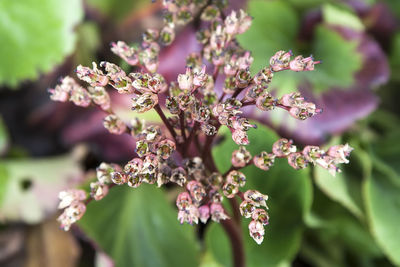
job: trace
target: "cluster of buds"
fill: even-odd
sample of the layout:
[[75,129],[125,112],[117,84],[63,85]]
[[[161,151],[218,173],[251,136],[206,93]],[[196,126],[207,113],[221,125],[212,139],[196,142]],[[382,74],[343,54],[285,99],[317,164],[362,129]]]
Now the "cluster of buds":
[[250,236],[255,240],[257,244],[261,244],[264,238],[265,233],[264,226],[269,225],[269,216],[266,210],[268,209],[266,202],[268,200],[268,196],[264,195],[259,192],[255,190],[249,190],[244,193],[243,198],[244,199],[240,205],[239,209],[242,216],[246,218],[252,218],[252,221],[250,222],[248,227]]
[[71,225],[77,221],[82,217],[86,210],[86,206],[83,201],[87,198],[85,191],[76,189],[69,189],[71,190],[61,191],[59,194],[60,202],[58,208],[60,209],[64,209],[63,213],[57,219],[60,223],[62,229],[66,231],[70,229]]
[[[85,204],[92,199],[96,201],[103,199],[113,185],[126,185],[137,189],[142,183],[155,184],[159,187],[168,183],[183,188],[176,200],[179,222],[192,224],[205,223],[210,219],[217,222],[230,219],[222,204],[223,196],[235,201],[235,196],[241,197],[240,212],[245,218],[252,218],[249,226],[250,236],[259,244],[264,240],[264,226],[268,224],[267,196],[255,190],[241,191],[247,180],[241,169],[251,164],[263,170],[270,170],[276,158],[287,158],[290,165],[296,169],[303,169],[310,163],[320,165],[334,174],[338,171],[337,164],[346,163],[352,148],[346,144],[332,147],[326,152],[315,146],[307,146],[299,153],[291,140],[281,139],[275,142],[270,153],[264,151],[253,157],[245,146],[249,144],[248,130],[257,128],[243,114],[242,107],[252,105],[266,112],[278,107],[288,111],[294,117],[302,120],[322,112],[312,103],[308,102],[298,93],[287,94],[278,99],[268,92],[268,87],[276,72],[285,70],[300,71],[313,70],[318,61],[300,56],[293,58],[291,52],[278,51],[270,60],[270,64],[253,76],[249,70],[254,60],[250,52],[242,49],[236,40],[236,36],[246,31],[251,26],[252,18],[242,10],[238,12],[233,11],[225,17],[223,10],[226,5],[226,0],[164,0],[164,24],[161,30],[149,29],[144,33],[141,43],[130,46],[121,41],[112,44],[111,50],[133,67],[131,73],[126,73],[121,67],[109,62],[93,63],[92,67],[77,66],[76,73],[79,79],[89,85],[87,90],[70,77],[66,77],[53,89],[49,89],[52,100],[65,102],[69,100],[82,107],[87,107],[91,104],[98,105],[106,114],[102,124],[113,135],[129,134],[134,140],[136,156],[123,166],[103,162],[97,169],[97,181],[90,183],[90,198],[86,200],[86,193],[81,190],[71,190],[60,193],[60,208],[66,208],[59,219],[64,230],[68,230],[72,224],[81,218],[86,208]],[[206,25],[197,33],[197,39],[203,46],[200,52],[188,54],[185,73],[178,75],[176,81],[168,83],[164,77],[157,73],[159,53],[162,46],[171,44],[175,36],[176,26],[189,23],[193,18],[198,25]],[[119,93],[132,99],[132,111],[141,113],[154,109],[160,117],[164,125],[146,125],[139,118],[126,123],[113,112],[106,88],[113,88]],[[232,132],[232,138],[239,148],[232,153],[231,162],[232,166],[224,175],[217,171],[211,152],[213,141],[221,127],[226,127]],[[221,89],[216,87],[216,80],[221,74],[225,80]],[[203,59],[211,63],[203,66]],[[170,116],[164,114],[168,109]]]

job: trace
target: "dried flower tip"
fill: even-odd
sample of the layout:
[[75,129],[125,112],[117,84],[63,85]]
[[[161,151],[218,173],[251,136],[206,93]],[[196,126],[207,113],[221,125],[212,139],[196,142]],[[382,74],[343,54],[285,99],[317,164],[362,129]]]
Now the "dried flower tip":
[[274,71],[279,71],[285,69],[287,69],[289,66],[290,59],[292,55],[292,54],[289,50],[289,52],[282,51],[278,51],[275,55],[271,57],[270,62],[270,68]]
[[91,189],[90,194],[93,199],[97,201],[101,200],[102,199],[107,195],[108,191],[108,185],[103,184],[97,181],[97,182],[90,183],[90,187]]
[[111,179],[114,184],[121,185],[125,183],[126,183],[127,179],[127,177],[125,173],[123,172],[112,172],[111,175]]
[[187,176],[186,172],[182,167],[178,167],[178,168],[173,169],[171,175],[171,181],[174,182],[180,186],[184,186],[187,180]]
[[227,181],[222,187],[223,194],[228,198],[233,198],[239,191],[239,185],[235,183],[230,182],[232,181]]
[[134,66],[138,64],[139,62],[138,52],[137,49],[128,46],[125,42],[121,41],[116,42],[118,43],[112,43],[111,51],[115,54],[122,58],[124,60],[130,65]]
[[293,167],[293,168],[297,170],[306,168],[308,166],[308,162],[302,153],[296,152],[288,155],[288,157],[287,157],[289,165]]
[[310,71],[314,70],[314,64],[320,62],[315,62],[312,57],[303,58],[302,56],[296,56],[291,62],[290,60],[289,66],[292,71],[297,71],[295,72],[304,71]]
[[118,171],[122,170],[121,169],[117,164],[110,164],[102,162],[96,169],[96,173],[98,181],[102,184],[109,184],[112,182],[111,177],[111,173]]
[[291,153],[297,152],[296,151],[296,146],[292,145],[294,141],[283,138],[278,140],[273,144],[272,150],[274,154],[278,157],[285,157]]
[[260,109],[264,111],[266,111],[274,109],[277,101],[271,94],[265,91],[256,99],[256,106]]
[[335,164],[346,163],[346,164],[350,162],[349,161],[347,158],[350,154],[353,149],[354,148],[350,147],[347,143],[344,145],[339,145],[333,146],[328,149],[327,154],[328,155],[333,158],[334,158]]
[[243,187],[245,185],[246,181],[246,177],[242,172],[235,170],[233,170],[229,172],[226,179],[227,179],[228,182],[231,182],[241,187]]
[[175,142],[172,141],[168,139],[167,139],[160,141],[157,145],[157,155],[164,159],[168,159],[176,148]]
[[252,217],[252,219],[261,223],[263,224],[261,225],[268,225],[269,223],[269,216],[267,212],[263,209],[257,209],[253,212]]
[[208,205],[203,205],[198,208],[199,213],[199,217],[200,221],[204,224],[206,224],[210,216],[210,209]]
[[141,95],[133,97],[132,100],[132,110],[141,113],[145,112],[151,109],[156,105],[158,104],[158,96],[155,94],[146,92]]
[[108,77],[100,70],[97,68],[97,64],[94,62],[92,63],[93,67],[94,68],[85,67],[81,65],[79,65],[76,69],[76,73],[79,79],[84,81],[91,85],[91,86],[96,87],[96,86],[103,87],[107,85],[109,81]]
[[65,209],[64,211],[57,219],[60,223],[61,228],[65,231],[68,231],[73,223],[74,223],[80,219],[81,219],[86,210],[86,207],[84,203],[80,202],[73,202],[70,206]]
[[266,195],[261,194],[259,191],[253,190],[249,190],[244,193],[244,199],[250,201],[254,201],[257,207],[259,206],[263,206],[268,209],[268,207],[266,204],[267,199],[268,201],[268,196]]
[[219,203],[212,203],[210,207],[211,219],[214,221],[218,222],[221,220],[229,219],[229,217],[225,212],[221,204]]
[[255,166],[265,171],[269,170],[272,165],[274,164],[275,158],[276,157],[275,154],[265,152],[265,150],[258,155],[253,157],[253,162]]
[[115,115],[114,114],[110,114],[104,118],[103,123],[104,127],[111,133],[113,134],[120,135],[126,132],[127,131],[127,127],[126,124]]
[[247,163],[249,163],[251,159],[251,155],[249,151],[243,146],[240,146],[238,150],[233,151],[231,161],[233,166],[236,167],[245,167]]
[[86,197],[86,192],[83,190],[74,189],[70,189],[68,190],[59,192],[58,198],[61,200],[59,204],[58,209],[63,209],[71,205],[73,202],[85,200],[87,196]]
[[260,245],[263,241],[265,232],[263,225],[258,221],[256,221],[252,220],[249,225],[249,231],[250,235],[256,242],[256,243]]
[[246,218],[250,218],[256,209],[256,203],[255,203],[252,201],[245,200],[240,204],[239,208],[241,215],[245,217]]

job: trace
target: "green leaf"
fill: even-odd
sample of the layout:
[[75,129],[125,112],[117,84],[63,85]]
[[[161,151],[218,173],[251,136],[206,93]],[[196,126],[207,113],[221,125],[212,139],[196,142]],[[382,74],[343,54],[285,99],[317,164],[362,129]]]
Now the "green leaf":
[[41,221],[48,215],[54,213],[57,205],[59,192],[69,186],[73,180],[80,177],[81,171],[77,160],[70,155],[55,157],[38,159],[6,160],[2,161],[0,169],[0,185],[3,187],[0,193],[0,200],[3,199],[0,203],[0,217],[10,221],[23,221],[27,223],[37,223]]
[[[251,70],[253,74],[269,64],[270,57],[280,50],[293,50],[295,55],[302,53],[306,57],[305,51],[314,55],[317,60],[321,60],[323,63],[316,66],[315,71],[297,73],[288,71],[277,73],[272,81],[270,88],[277,88],[279,91],[279,95],[291,92],[299,86],[299,84],[310,83],[316,92],[322,92],[333,87],[348,88],[353,84],[354,80],[353,76],[361,67],[362,62],[360,53],[357,50],[358,42],[346,40],[331,28],[325,26],[319,25],[316,29],[312,43],[307,44],[301,43],[296,39],[298,35],[299,25],[299,19],[295,9],[287,2],[273,0],[269,1],[253,0],[249,2],[248,11],[254,18],[251,28],[245,33],[238,36],[239,43],[246,49],[252,52],[254,60]],[[329,18],[334,16],[332,9],[328,8]]]
[[322,64],[316,66],[316,71],[308,72],[304,73],[305,77],[314,85],[314,91],[318,92],[322,92],[332,87],[349,88],[354,82],[354,75],[361,67],[362,61],[361,54],[357,52],[358,42],[346,40],[332,29],[325,26],[318,26],[316,29],[312,52],[316,59],[322,60]]
[[7,131],[6,126],[1,116],[0,117],[0,156],[2,156],[6,151],[8,146],[9,140],[9,136]]
[[43,0],[39,2],[36,0],[26,0],[22,1],[8,0],[1,0],[0,5],[0,56],[2,63],[0,66],[0,84],[4,84],[10,86],[16,86],[18,82],[27,79],[33,79],[37,77],[39,72],[48,72],[56,64],[61,63],[65,56],[71,53],[74,48],[75,39],[73,28],[82,18],[82,4],[80,0],[71,0],[67,1],[53,0]]
[[177,210],[170,205],[161,190],[151,185],[142,185],[138,190],[123,186],[112,188],[106,198],[100,201],[90,203],[85,214],[79,224],[87,235],[97,243],[114,261],[116,266],[122,267],[139,266],[145,267],[150,266],[198,266],[199,262],[198,246],[194,238],[194,226],[186,225],[180,225],[177,219]]
[[342,165],[342,173],[337,173],[335,177],[329,174],[329,172],[318,166],[315,169],[315,181],[317,186],[328,196],[333,200],[338,202],[341,204],[361,220],[364,220],[364,215],[361,188],[362,179],[371,175],[372,165],[370,156],[359,147],[355,145],[355,148],[351,155],[349,165]]
[[[314,192],[314,200],[312,210],[306,221],[310,228],[306,231],[300,251],[302,257],[304,257],[315,266],[327,267],[330,266],[347,266],[349,256],[353,259],[352,263],[358,266],[365,262],[382,256],[382,253],[374,241],[365,224],[356,218],[347,210],[342,206],[328,198],[317,188]],[[354,261],[359,261],[361,264],[355,264]]]
[[377,242],[384,252],[395,265],[400,265],[400,241],[400,230],[399,226],[400,218],[400,175],[387,165],[379,160],[378,158],[374,158],[374,167],[371,176],[363,183],[363,194],[368,218],[371,231]]
[[[252,166],[244,169],[247,179],[245,190],[250,189],[254,189],[269,195],[268,206],[269,204],[270,224],[265,228],[266,232],[264,241],[261,245],[257,245],[249,235],[248,230],[249,219],[242,218],[243,239],[245,244],[246,260],[248,266],[275,266],[289,262],[294,258],[299,248],[301,240],[303,228],[302,219],[309,210],[311,205],[312,197],[312,188],[308,170],[297,171],[290,167],[284,159],[277,159],[275,164],[267,173]],[[208,247],[213,254],[215,259],[226,266],[232,266],[230,247],[227,237],[219,224],[213,224],[207,232],[206,239]],[[247,149],[254,155],[262,151],[271,151],[272,144],[279,138],[275,133],[263,126],[259,126],[256,130],[250,130],[249,133],[250,144]],[[232,140],[227,130],[224,133],[225,140],[220,144],[214,148],[213,153],[217,166],[222,172],[230,167],[230,154],[238,147]]]
[[92,6],[98,9],[103,13],[109,16],[114,19],[119,20],[123,19],[125,17],[130,13],[136,9],[140,8],[146,5],[151,4],[151,2],[147,0],[134,0],[136,1],[128,0],[89,0],[86,2]]
[[322,7],[322,11],[323,19],[327,24],[332,25],[346,27],[359,31],[363,31],[364,30],[364,26],[361,21],[359,17],[355,14],[351,12],[348,8],[346,9],[336,6],[329,4],[327,4]]

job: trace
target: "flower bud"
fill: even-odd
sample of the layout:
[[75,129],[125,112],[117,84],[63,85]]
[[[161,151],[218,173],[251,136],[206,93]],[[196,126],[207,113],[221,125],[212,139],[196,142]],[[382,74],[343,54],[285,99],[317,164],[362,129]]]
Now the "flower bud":
[[176,206],[177,206],[179,210],[187,209],[191,204],[192,206],[192,200],[188,192],[183,192],[179,194],[176,200]]
[[333,146],[328,149],[327,154],[328,155],[333,158],[334,158],[335,164],[346,163],[346,164],[350,162],[349,161],[347,158],[350,154],[353,149],[354,148],[350,147],[347,143],[344,145],[339,145]]
[[179,104],[178,102],[178,98],[173,96],[174,97],[167,97],[166,100],[165,104],[167,109],[169,110],[171,114],[179,114],[180,112]]
[[193,181],[188,182],[186,187],[192,197],[193,201],[198,204],[201,202],[206,195],[206,192],[203,185],[200,182],[192,180]]
[[213,172],[207,179],[210,185],[211,184],[213,186],[218,187],[222,184],[223,178],[221,174],[217,172]]
[[191,205],[184,209],[179,211],[178,214],[178,219],[182,225],[185,222],[191,224],[195,223],[198,224],[198,220],[200,215],[197,207],[193,205]]
[[226,179],[227,179],[228,182],[231,182],[241,187],[243,187],[245,185],[246,181],[246,177],[242,172],[235,170],[233,170],[229,172]]
[[240,204],[239,208],[241,215],[245,217],[245,218],[249,218],[252,217],[253,212],[256,210],[256,203],[255,203],[252,201],[244,201]]
[[256,242],[256,243],[260,245],[262,242],[264,238],[265,231],[263,225],[258,221],[256,221],[252,220],[249,225],[249,231],[250,235]]
[[138,118],[133,118],[130,123],[131,125],[131,129],[132,129],[131,133],[133,136],[139,134],[143,129],[145,125],[145,121]]
[[268,84],[272,81],[273,75],[273,74],[272,70],[268,67],[265,68],[261,70],[261,71],[257,73],[253,79],[254,83],[258,85],[263,85]]
[[248,152],[244,146],[240,146],[238,150],[233,151],[231,161],[233,166],[236,167],[245,167],[247,163],[249,163],[251,159],[251,155],[249,151]]
[[307,161],[312,163],[315,164],[317,159],[322,158],[325,154],[325,152],[317,146],[307,146],[303,149],[302,153]]
[[177,79],[179,86],[180,89],[185,90],[189,90],[192,88],[193,84],[193,76],[192,69],[187,67],[186,69],[186,73],[184,74],[179,74]]
[[83,107],[88,107],[91,103],[91,97],[87,90],[84,88],[80,86],[75,86],[70,93],[71,94],[69,100],[73,102],[75,105]]
[[93,68],[85,67],[81,65],[79,65],[76,69],[76,73],[79,79],[84,81],[94,87],[98,86],[103,87],[107,85],[109,81],[108,77],[100,70],[97,68],[97,64],[93,61]]
[[218,222],[221,220],[229,219],[229,217],[225,212],[221,204],[219,203],[212,203],[210,207],[211,219],[214,221]]
[[290,59],[292,55],[291,51],[287,52],[283,51],[278,51],[270,60],[270,68],[274,71],[279,71],[288,68],[289,66]]
[[94,103],[98,105],[104,110],[106,111],[110,109],[111,105],[110,104],[110,97],[109,95],[104,88],[105,87],[89,87],[89,92]]
[[259,206],[263,206],[268,209],[268,207],[266,204],[267,199],[268,201],[268,196],[266,195],[264,195],[259,192],[255,190],[249,190],[244,193],[244,199],[249,201],[253,201],[257,207]]
[[290,60],[289,66],[292,71],[297,71],[295,72],[304,71],[310,71],[314,70],[314,64],[315,64],[312,57],[303,58],[302,56],[296,56],[291,62]]
[[171,169],[167,164],[161,164],[162,165],[158,166],[157,183],[157,187],[161,187],[164,184],[168,183],[170,179],[172,170]]
[[103,184],[108,184],[112,182],[111,177],[111,173],[122,170],[121,169],[120,166],[119,166],[115,164],[110,164],[102,162],[96,169],[96,173],[98,181]]
[[164,159],[168,159],[176,148],[175,142],[172,141],[168,139],[167,139],[160,141],[157,145],[157,155]]
[[74,189],[68,189],[70,190],[62,191],[60,192],[58,196],[60,200],[61,200],[59,204],[58,209],[63,209],[71,205],[73,202],[82,201],[86,199],[86,192],[82,190]]
[[121,41],[116,42],[118,43],[114,43],[110,44],[112,45],[111,51],[120,57],[130,65],[134,66],[138,64],[139,62],[138,52],[137,49],[128,46],[125,42]]
[[91,192],[90,193],[91,197],[95,200],[98,201],[104,198],[108,193],[108,185],[102,184],[99,182],[92,182],[94,183],[90,183]]
[[114,114],[110,114],[104,118],[103,123],[104,126],[109,132],[113,134],[120,135],[126,132],[127,129],[126,124],[115,115]]
[[276,99],[269,93],[264,91],[256,100],[256,106],[260,109],[264,111],[266,111],[274,109],[276,104]]
[[306,168],[308,166],[308,162],[302,153],[296,152],[288,155],[288,157],[287,157],[289,165],[293,167],[293,168],[297,170]]
[[228,198],[233,198],[239,191],[239,185],[236,183],[231,182],[233,181],[228,181],[222,186],[223,194]]
[[281,138],[274,143],[272,149],[273,153],[278,157],[285,157],[291,153],[296,152],[296,146],[292,145],[293,143],[293,141],[292,140],[288,140],[284,138]]
[[275,156],[276,158],[275,154],[265,152],[265,150],[258,155],[253,158],[253,162],[255,166],[265,171],[269,170],[269,168],[274,164]]
[[220,18],[220,11],[218,7],[214,5],[208,5],[204,10],[201,15],[201,19],[205,21],[211,21],[217,19],[219,16]]
[[209,136],[215,135],[217,132],[216,127],[212,125],[207,123],[203,123],[202,125],[201,123],[201,128],[202,132]]
[[150,154],[145,157],[143,161],[143,165],[139,173],[140,178],[142,182],[145,182],[150,184],[154,184],[157,180],[158,169],[159,161],[157,157],[153,154]]
[[86,207],[84,203],[80,202],[73,202],[70,206],[65,209],[64,211],[57,219],[60,223],[61,228],[65,231],[68,231],[73,223],[74,223],[80,219],[81,219],[86,210]]
[[269,223],[269,217],[267,212],[263,209],[257,209],[253,212],[252,217],[252,219],[261,223],[263,224],[261,225],[268,225]]
[[198,208],[199,213],[199,217],[200,221],[204,224],[206,224],[210,216],[210,209],[208,205],[203,205]]
[[173,169],[171,175],[171,181],[174,182],[180,186],[182,186],[186,183],[187,179],[187,175],[185,170],[181,167],[176,167],[178,168]]
[[127,178],[125,173],[123,172],[112,172],[111,175],[111,179],[114,184],[121,185],[125,183],[126,183]]
[[249,143],[248,137],[246,132],[242,130],[236,129],[238,130],[234,130],[232,134],[232,138],[235,143],[239,145],[248,145]]
[[158,104],[158,96],[155,94],[146,92],[141,95],[136,96],[132,98],[132,110],[141,113],[145,112],[151,109],[156,105]]

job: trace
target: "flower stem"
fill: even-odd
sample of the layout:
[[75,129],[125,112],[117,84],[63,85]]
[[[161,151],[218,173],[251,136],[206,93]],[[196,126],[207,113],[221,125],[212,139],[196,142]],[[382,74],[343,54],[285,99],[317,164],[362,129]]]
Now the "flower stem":
[[231,219],[227,220],[223,220],[220,222],[222,226],[227,234],[231,242],[233,261],[233,266],[236,267],[244,267],[245,265],[245,257],[243,241],[240,226],[237,224]]
[[171,124],[169,122],[162,110],[160,106],[157,104],[154,108],[159,115],[163,122],[166,126],[171,134],[175,141],[176,143],[177,141],[177,135]]

